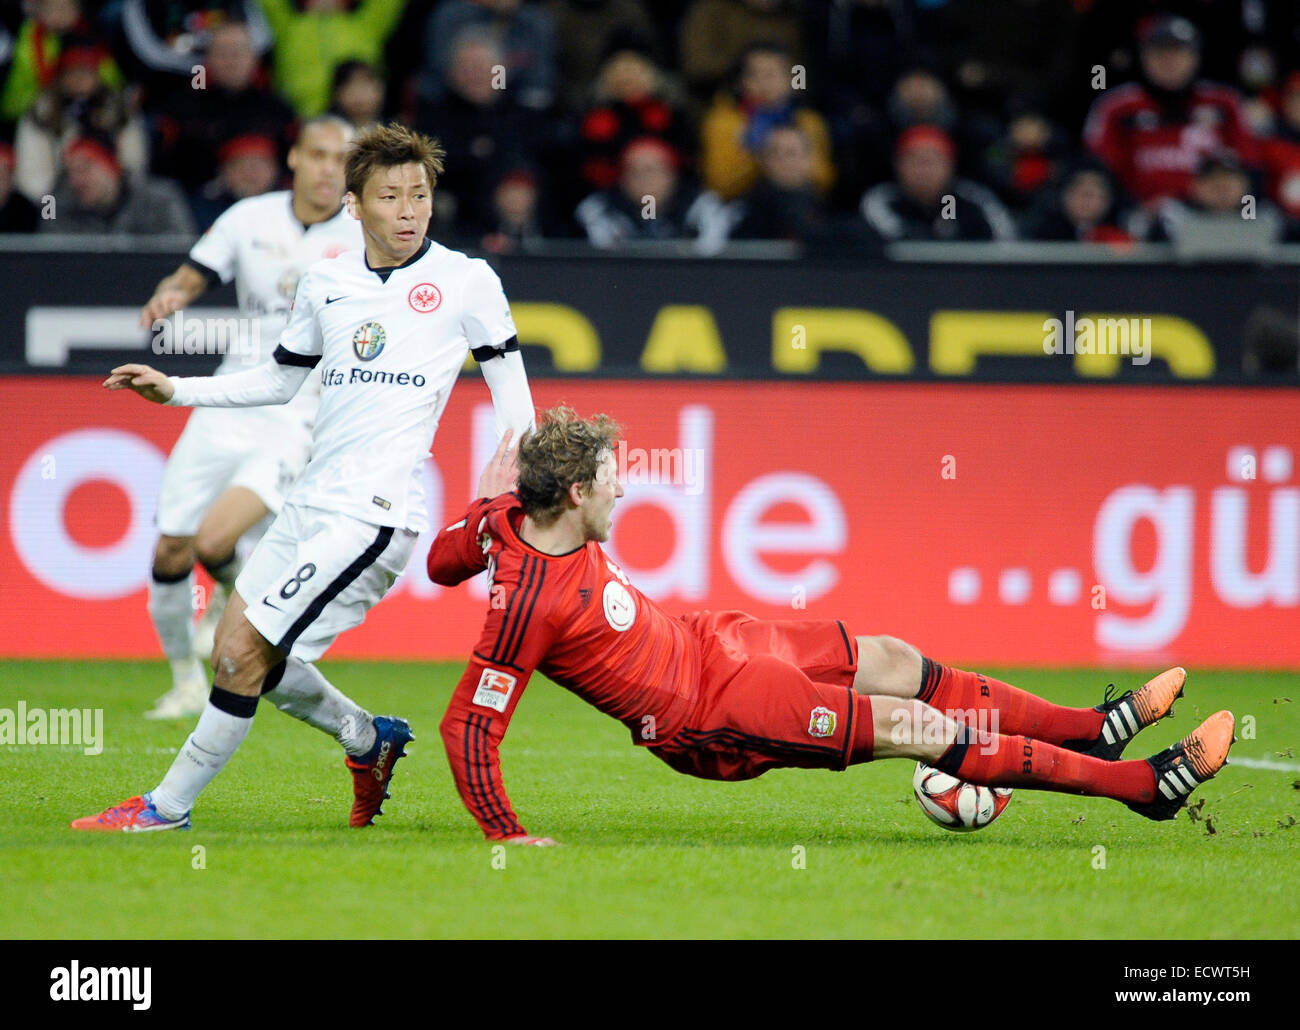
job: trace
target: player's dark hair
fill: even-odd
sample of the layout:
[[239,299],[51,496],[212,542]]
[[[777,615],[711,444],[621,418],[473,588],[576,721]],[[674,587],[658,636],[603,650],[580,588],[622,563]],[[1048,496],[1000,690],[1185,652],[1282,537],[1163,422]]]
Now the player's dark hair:
[[526,514],[540,527],[550,526],[572,504],[568,497],[570,485],[577,483],[587,492],[593,485],[605,451],[613,451],[621,434],[621,426],[603,413],[584,420],[571,408],[562,405],[544,412],[536,428],[524,435],[519,446],[518,461],[519,471],[517,491]]
[[354,140],[348,153],[345,169],[346,190],[361,198],[366,183],[375,171],[413,163],[422,165],[426,172],[431,190],[435,186],[438,175],[443,171],[445,151],[438,140],[397,123],[372,127]]

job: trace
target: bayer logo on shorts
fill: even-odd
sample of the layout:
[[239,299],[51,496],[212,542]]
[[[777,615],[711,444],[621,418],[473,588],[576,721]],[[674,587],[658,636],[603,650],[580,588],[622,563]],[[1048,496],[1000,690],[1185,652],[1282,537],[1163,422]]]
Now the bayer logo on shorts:
[[372,360],[380,354],[386,342],[386,332],[378,322],[370,321],[360,326],[353,334],[352,341],[354,351],[359,359],[365,361]]

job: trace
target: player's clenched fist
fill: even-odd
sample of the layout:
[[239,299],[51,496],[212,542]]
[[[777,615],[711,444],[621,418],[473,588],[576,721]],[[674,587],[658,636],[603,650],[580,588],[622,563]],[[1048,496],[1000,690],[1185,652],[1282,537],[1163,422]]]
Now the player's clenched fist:
[[174,387],[165,374],[145,365],[139,364],[126,364],[113,369],[109,377],[104,381],[103,386],[110,390],[131,389],[149,401],[162,404],[171,399],[174,393]]

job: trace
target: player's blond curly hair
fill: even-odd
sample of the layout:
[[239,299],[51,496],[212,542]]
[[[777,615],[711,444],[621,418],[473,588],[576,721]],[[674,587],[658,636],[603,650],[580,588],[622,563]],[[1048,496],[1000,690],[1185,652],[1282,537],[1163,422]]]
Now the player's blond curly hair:
[[373,127],[356,137],[349,148],[345,166],[345,180],[346,190],[361,198],[366,183],[375,170],[413,163],[422,165],[426,172],[431,190],[444,168],[445,149],[438,140],[397,123]]
[[621,426],[603,413],[584,420],[569,406],[561,405],[544,412],[535,429],[525,434],[519,446],[518,460],[519,472],[517,491],[526,514],[540,527],[550,526],[572,503],[568,500],[569,487],[576,482],[588,492],[593,485],[605,453],[614,450],[621,435]]

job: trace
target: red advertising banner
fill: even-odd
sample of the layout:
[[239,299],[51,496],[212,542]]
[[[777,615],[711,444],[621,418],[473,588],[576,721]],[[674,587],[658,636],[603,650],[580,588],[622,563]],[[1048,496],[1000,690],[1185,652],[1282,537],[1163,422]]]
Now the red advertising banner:
[[[605,411],[622,422],[627,438],[618,456],[627,487],[608,550],[636,584],[671,612],[738,607],[765,618],[841,618],[856,634],[894,633],[941,661],[1006,664],[1188,666],[1300,668],[1300,392],[1226,389],[896,384],[661,383],[553,380],[533,384],[539,408],[566,401],[583,413]],[[7,428],[0,452],[0,656],[146,657],[160,653],[146,610],[146,586],[155,532],[152,519],[161,470],[188,412],[152,406],[80,378],[0,379]],[[483,577],[453,591],[434,586],[422,573],[427,536],[406,574],[360,628],[343,636],[330,654],[340,657],[462,658],[475,639],[488,598]],[[425,476],[435,527],[457,521],[494,443],[490,400],[482,382],[471,376],[452,393]]]

